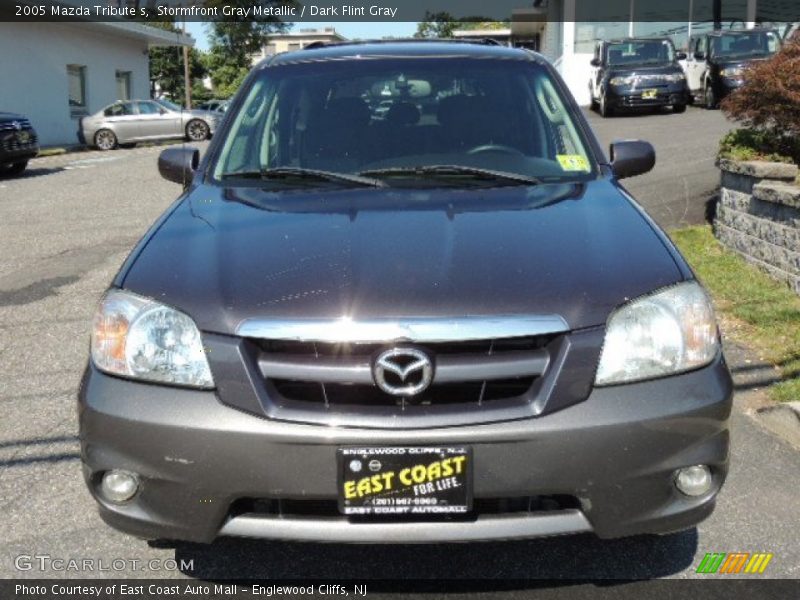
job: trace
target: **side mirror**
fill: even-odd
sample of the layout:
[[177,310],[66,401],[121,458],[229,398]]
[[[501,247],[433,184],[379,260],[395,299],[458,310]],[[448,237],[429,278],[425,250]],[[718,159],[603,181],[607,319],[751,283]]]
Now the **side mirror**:
[[597,58],[592,58],[590,62],[590,65],[593,67],[600,67],[601,65],[601,61]]
[[656,160],[655,151],[652,145],[648,142],[636,140],[615,141],[610,145],[611,165],[614,175],[617,179],[621,179],[643,174],[651,170],[655,164]]
[[159,172],[164,179],[181,184],[185,187],[189,185],[199,164],[200,155],[199,150],[193,147],[181,147],[177,148],[169,148],[162,151],[159,156],[158,163]]
[[686,60],[687,58],[687,54],[684,52],[677,52],[676,55],[676,60],[680,61],[681,60]]
[[160,108],[159,110],[159,114],[163,115],[167,113],[167,110],[163,108]]
[[694,58],[697,60],[705,60],[705,53],[703,52],[695,52],[694,54]]

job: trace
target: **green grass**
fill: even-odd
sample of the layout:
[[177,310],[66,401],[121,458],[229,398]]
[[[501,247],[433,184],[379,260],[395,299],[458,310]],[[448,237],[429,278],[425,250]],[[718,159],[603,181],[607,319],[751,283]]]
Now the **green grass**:
[[724,248],[714,237],[709,226],[696,226],[672,231],[670,235],[697,275],[712,295],[726,335],[758,351],[763,357],[781,370],[783,380],[770,387],[769,392],[772,399],[778,402],[800,400],[800,298],[785,285],[772,279],[734,253]]

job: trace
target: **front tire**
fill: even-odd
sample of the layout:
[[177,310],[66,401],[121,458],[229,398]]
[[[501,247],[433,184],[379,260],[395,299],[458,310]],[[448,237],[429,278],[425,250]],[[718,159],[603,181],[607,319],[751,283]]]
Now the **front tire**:
[[26,169],[28,162],[27,160],[23,161],[2,165],[0,165],[0,175],[12,175],[12,176],[21,174]]
[[674,113],[680,114],[685,112],[687,107],[686,104],[680,103],[682,104],[674,104],[672,108]]
[[101,129],[95,133],[94,140],[94,144],[96,148],[102,151],[109,151],[115,149],[118,144],[118,139],[114,132],[108,129]]
[[200,142],[208,139],[210,132],[208,124],[201,120],[197,119],[193,119],[187,123],[185,132],[187,140],[194,142]]
[[603,118],[607,118],[613,116],[613,109],[608,105],[605,93],[600,97],[599,104],[599,113]]
[[718,104],[718,100],[712,86],[707,86],[705,92],[704,96],[705,102],[705,108],[708,110],[712,110],[716,109]]

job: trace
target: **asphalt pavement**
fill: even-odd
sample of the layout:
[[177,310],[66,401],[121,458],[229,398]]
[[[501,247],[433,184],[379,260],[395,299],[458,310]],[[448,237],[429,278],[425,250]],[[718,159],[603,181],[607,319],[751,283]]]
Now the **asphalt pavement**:
[[642,139],[651,143],[656,151],[656,166],[650,173],[624,181],[625,186],[663,228],[670,229],[704,222],[708,203],[714,200],[719,183],[719,173],[714,164],[720,138],[734,127],[720,111],[710,111],[690,106],[684,114],[674,114],[667,110],[654,114],[648,111],[624,113],[605,119],[587,108],[584,112],[607,154],[609,145],[613,140]]
[[[75,395],[87,357],[90,322],[96,303],[136,240],[179,193],[180,188],[159,178],[155,164],[159,148],[139,148],[106,153],[92,152],[35,159],[24,177],[0,180],[0,510],[3,530],[0,536],[0,577],[190,577],[210,579],[262,577],[277,578],[386,578],[487,579],[485,588],[503,591],[507,580],[610,578],[691,578],[705,552],[774,552],[766,577],[800,577],[800,545],[795,534],[800,528],[796,479],[800,469],[800,452],[767,431],[752,417],[753,407],[763,400],[762,388],[775,374],[744,349],[728,346],[727,351],[737,382],[736,408],[732,420],[731,474],[713,515],[696,529],[658,538],[642,537],[605,541],[587,535],[501,543],[389,547],[286,543],[227,539],[208,546],[188,544],[154,546],[111,530],[101,522],[81,477]],[[630,183],[629,188],[663,226],[702,221],[705,200],[713,194],[717,175],[711,158],[721,131],[729,126],[720,115],[691,108],[686,114],[622,117],[604,121],[591,117],[605,143],[612,137],[641,137],[654,142],[660,159],[654,172]],[[54,567],[53,558],[95,559],[94,570],[75,571]],[[98,571],[101,559],[107,567],[116,559],[121,568]],[[169,571],[170,560],[184,561],[184,567]]]

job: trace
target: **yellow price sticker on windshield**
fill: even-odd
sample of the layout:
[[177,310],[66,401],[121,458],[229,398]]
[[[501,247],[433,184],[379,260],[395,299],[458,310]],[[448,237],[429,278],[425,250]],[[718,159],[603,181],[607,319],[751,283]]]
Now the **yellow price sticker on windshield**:
[[565,171],[581,171],[588,172],[590,169],[588,161],[584,156],[578,155],[557,155],[557,159],[561,167]]

